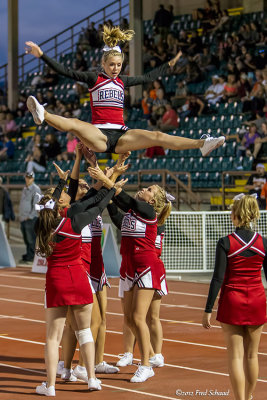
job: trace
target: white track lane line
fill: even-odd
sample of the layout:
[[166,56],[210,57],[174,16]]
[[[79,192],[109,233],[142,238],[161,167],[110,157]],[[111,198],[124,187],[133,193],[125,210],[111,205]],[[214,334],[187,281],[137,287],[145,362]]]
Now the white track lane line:
[[[226,350],[226,347],[220,346],[211,345],[193,342],[181,341],[180,340],[163,338],[163,341],[167,342],[183,344],[195,346],[213,348],[215,349]],[[0,313],[0,318],[21,320],[22,321],[32,322],[44,324],[46,323],[45,321],[32,319],[17,316],[1,315]],[[108,330],[105,332],[110,333],[119,335],[123,335],[123,332]],[[259,352],[258,354],[263,356],[267,356],[267,353],[265,353]]]
[[[166,396],[149,393],[131,389],[124,388],[122,387],[104,384],[102,382],[101,386],[104,387],[117,390],[129,392],[141,395],[148,396],[165,399],[170,400],[183,400],[176,397],[175,398]],[[0,362],[0,366],[13,369],[16,369],[29,372],[37,373],[41,375],[46,375],[46,372],[42,372],[35,370],[19,367],[13,365],[1,363]]]
[[[169,364],[165,364],[165,366],[168,366],[174,368],[187,370],[191,371],[198,372],[215,375],[225,376],[229,376],[230,375],[226,373],[222,373],[214,371],[199,369],[188,367],[175,365]],[[9,337],[0,335],[0,338],[4,339],[9,340],[17,341],[26,343],[42,345],[43,347],[45,344],[46,343],[32,341],[23,339]],[[116,355],[104,353],[105,356],[114,357],[118,358],[118,356]],[[260,382],[267,383],[267,380],[259,379],[258,378],[258,382]],[[134,360],[139,361],[141,360],[134,358]],[[178,400],[177,398],[174,400]]]

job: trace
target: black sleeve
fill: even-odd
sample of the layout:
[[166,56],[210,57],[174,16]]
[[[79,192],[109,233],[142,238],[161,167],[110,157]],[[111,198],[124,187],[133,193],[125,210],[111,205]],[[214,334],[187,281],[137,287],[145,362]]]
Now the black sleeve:
[[111,219],[115,226],[120,230],[121,230],[122,221],[124,216],[118,209],[116,205],[112,202],[111,204],[108,204],[107,209],[109,213]]
[[126,212],[130,209],[139,214],[141,217],[152,220],[156,218],[156,213],[154,209],[150,204],[143,201],[137,200],[130,196],[124,191],[122,190],[120,194],[118,196],[114,197],[114,203],[120,208],[124,211]]
[[263,268],[265,276],[266,282],[267,280],[267,239],[263,237],[262,236],[265,252],[265,256],[263,262]]
[[211,313],[216,299],[223,282],[225,273],[227,266],[227,254],[230,247],[230,243],[228,237],[226,237],[219,240],[217,244],[216,251],[215,266],[213,276],[210,285],[209,292],[206,304],[205,312]]
[[66,181],[62,179],[60,179],[58,184],[55,189],[53,193],[53,196],[52,197],[57,200],[59,200],[59,199],[61,195],[61,193],[66,183]]
[[87,83],[89,87],[93,87],[97,79],[98,75],[94,72],[86,72],[76,71],[72,69],[68,68],[52,59],[45,54],[44,53],[41,57],[41,58],[47,65],[59,74],[73,79],[76,81],[79,81]]
[[161,76],[163,76],[167,75],[169,66],[168,63],[165,63],[147,73],[143,75],[141,75],[134,77],[130,77],[126,75],[124,75],[120,76],[120,78],[123,82],[125,87],[128,87],[147,83],[152,82],[157,79]]
[[95,188],[91,187],[83,198],[80,200],[81,202],[86,201],[90,198],[96,195],[98,192]]
[[70,201],[70,205],[71,204],[75,202],[76,195],[77,193],[79,180],[77,179],[70,178],[69,182],[68,195],[71,197]]
[[83,228],[87,225],[93,222],[93,221],[98,215],[102,213],[104,209],[108,204],[114,195],[116,191],[113,187],[112,189],[108,191],[108,193],[103,200],[99,202],[97,206],[95,206],[84,212],[74,215],[71,219],[71,224],[73,229],[76,233],[80,233]]
[[165,232],[165,224],[159,226],[158,224],[157,231],[157,235],[160,235]]
[[[86,200],[82,201],[78,201],[72,204],[70,208],[68,209],[67,213],[67,217],[71,218],[76,214],[82,213],[83,212],[89,208],[92,207],[104,199],[108,195],[109,191],[109,190],[103,187],[98,191],[94,191],[97,193],[94,195],[89,197],[88,196]],[[89,193],[91,190],[90,188]]]

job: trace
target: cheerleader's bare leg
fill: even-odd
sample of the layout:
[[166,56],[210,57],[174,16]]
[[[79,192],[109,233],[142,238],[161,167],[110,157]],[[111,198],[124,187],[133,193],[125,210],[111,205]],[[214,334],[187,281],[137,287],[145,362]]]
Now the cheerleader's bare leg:
[[224,335],[226,343],[228,356],[228,363],[229,375],[233,390],[235,400],[247,400],[245,396],[245,385],[246,381],[244,369],[244,336],[246,327],[244,326],[233,325],[222,323],[221,324]]
[[161,296],[160,296],[156,293],[155,293],[148,312],[147,321],[150,333],[150,338],[152,347],[155,354],[161,354],[162,352],[163,331],[159,316],[160,314]]
[[[72,313],[73,311],[74,320],[72,320],[72,325],[75,329],[76,335],[80,336],[79,342],[80,348],[85,365],[87,371],[88,379],[95,378],[94,364],[95,354],[95,348],[93,338],[91,334],[90,326],[91,320],[92,304],[88,304],[86,305],[74,305],[70,306]],[[84,335],[85,330],[89,332],[85,338]]]
[[123,339],[124,353],[133,353],[135,342],[136,340],[134,335],[132,331],[128,325],[125,313],[124,304],[124,300],[125,299],[121,298],[121,303],[124,316],[123,333]]
[[75,352],[77,344],[77,340],[75,334],[75,333],[71,325],[68,314],[67,315],[66,324],[64,330],[62,340],[62,359],[64,362],[64,368],[71,369],[71,366],[72,362]]
[[259,372],[258,353],[259,346],[261,335],[263,329],[263,325],[258,326],[247,326],[244,339],[244,351],[245,349],[244,358],[244,367],[246,380],[245,385],[245,400],[250,400],[251,399],[256,386],[257,381]]
[[58,355],[59,345],[62,337],[68,306],[63,306],[61,307],[53,307],[45,309],[46,321],[46,337],[45,358],[47,374],[47,387],[55,386],[57,365],[58,361]]
[[104,351],[106,332],[106,320],[107,298],[107,287],[108,286],[104,285],[102,290],[97,292],[96,293],[97,300],[99,305],[99,308],[101,316],[101,321],[98,332],[97,339],[95,345],[95,364],[98,365],[98,364],[103,362]]
[[95,126],[89,123],[81,121],[76,118],[67,118],[60,116],[44,111],[44,120],[51,126],[60,131],[67,131],[72,133],[76,136],[88,147],[94,151],[99,152],[105,152],[107,147],[106,145],[107,139],[105,135]]

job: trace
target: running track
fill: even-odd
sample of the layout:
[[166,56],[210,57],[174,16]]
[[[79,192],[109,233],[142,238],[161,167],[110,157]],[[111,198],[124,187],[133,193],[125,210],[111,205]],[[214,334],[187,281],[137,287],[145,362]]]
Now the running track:
[[[142,384],[131,384],[129,380],[137,366],[123,367],[118,375],[100,375],[103,391],[88,393],[86,383],[64,383],[57,379],[56,396],[58,400],[81,400],[91,398],[105,400],[150,400],[171,399],[175,400],[208,399],[216,400],[221,399],[233,400],[227,369],[226,351],[221,330],[213,318],[214,327],[210,330],[204,330],[201,325],[202,311],[204,307],[208,288],[207,284],[198,283],[169,281],[170,294],[163,300],[161,314],[164,336],[163,353],[165,357],[166,367],[155,369],[155,376]],[[8,400],[41,399],[35,392],[35,387],[45,379],[45,370],[43,357],[45,337],[45,330],[43,302],[44,292],[44,276],[31,273],[29,268],[0,269],[0,377],[0,400]],[[120,302],[117,297],[118,279],[111,279],[112,288],[108,292],[107,333],[105,351],[105,360],[110,363],[116,363],[118,356],[122,351],[122,316]],[[256,400],[266,399],[267,383],[267,330],[265,326],[259,350],[260,374],[254,398]],[[139,353],[135,350],[135,362],[138,363]]]

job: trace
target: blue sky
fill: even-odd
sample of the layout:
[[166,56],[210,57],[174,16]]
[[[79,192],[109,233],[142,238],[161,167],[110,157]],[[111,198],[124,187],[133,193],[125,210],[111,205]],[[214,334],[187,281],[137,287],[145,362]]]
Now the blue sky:
[[[73,24],[103,7],[111,3],[112,0],[97,0],[96,2],[92,0],[18,0],[19,4],[19,55],[24,51],[24,44],[27,39],[39,43],[58,33]],[[7,6],[8,0],[0,0],[0,65],[7,63],[7,53],[8,33],[7,19],[8,15],[7,10]]]

